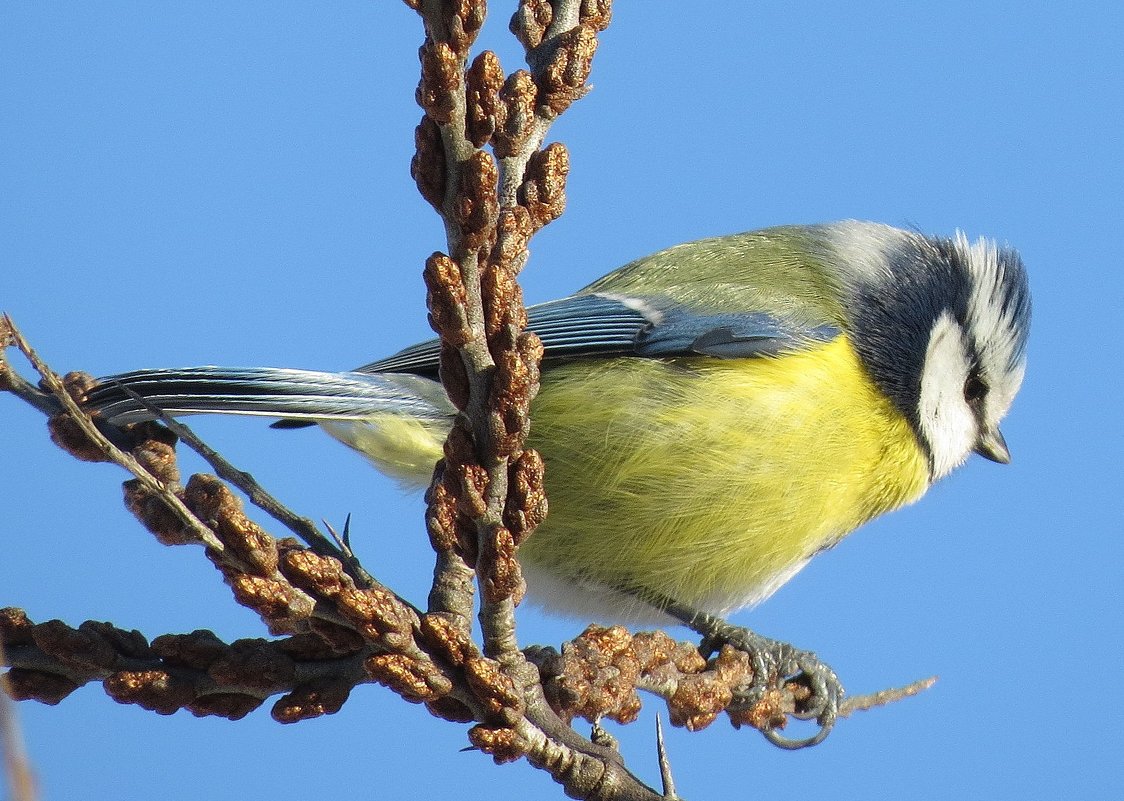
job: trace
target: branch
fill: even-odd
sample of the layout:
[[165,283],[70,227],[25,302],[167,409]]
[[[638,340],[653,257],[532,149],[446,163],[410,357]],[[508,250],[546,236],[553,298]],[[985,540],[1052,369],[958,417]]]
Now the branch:
[[[197,518],[169,488],[178,481],[178,470],[167,460],[167,450],[157,439],[143,452],[148,456],[145,465],[131,454],[123,451],[109,439],[79,407],[72,394],[81,394],[89,385],[85,377],[74,373],[69,381],[65,381],[47,367],[23,337],[9,316],[3,315],[0,345],[12,344],[25,356],[41,378],[41,385],[65,412],[63,416],[52,418],[56,423],[52,430],[52,439],[78,458],[87,461],[112,461],[136,476],[135,491],[159,498],[170,512],[184,528],[180,536],[186,539],[193,539],[220,553],[225,549],[208,527]],[[0,372],[6,385],[18,386],[20,382],[11,379],[14,374],[4,357],[0,355]]]
[[[0,675],[0,748],[3,752],[3,764],[10,795],[13,801],[34,801],[38,796],[35,779],[24,745],[21,728],[11,699],[14,695],[10,681],[10,674]],[[8,664],[4,640],[0,636],[0,665]]]
[[219,453],[204,442],[187,426],[154,406],[127,386],[121,384],[121,389],[148,410],[176,436],[198,454],[215,470],[217,475],[242,491],[253,504],[279,522],[295,534],[316,553],[334,557],[345,565],[349,574],[362,587],[375,586],[375,580],[362,566],[344,540],[334,543],[322,534],[311,519],[297,515],[259,484],[249,472],[237,468]]
[[[794,681],[745,709],[734,701],[754,676],[747,655],[726,646],[707,661],[693,643],[676,642],[663,632],[631,634],[622,628],[591,627],[560,651],[533,647],[519,657],[535,668],[535,682],[521,685],[442,613],[421,613],[381,584],[359,585],[336,557],[317,553],[291,539],[276,540],[246,517],[233,493],[214,476],[197,475],[180,488],[172,438],[156,424],[130,426],[104,434],[80,407],[50,421],[57,442],[78,458],[100,457],[102,448],[77,435],[92,427],[107,439],[133,444],[121,461],[160,474],[160,495],[148,496],[127,481],[126,502],[142,522],[166,545],[200,541],[164,504],[166,494],[176,498],[208,532],[206,552],[240,603],[258,612],[271,632],[289,635],[281,641],[241,640],[227,645],[208,632],[160,636],[150,643],[138,633],[91,621],[73,629],[58,621],[35,625],[16,609],[0,612],[0,642],[7,646],[13,696],[56,703],[80,685],[98,680],[115,700],[169,713],[183,707],[195,713],[240,718],[273,694],[284,694],[274,706],[274,717],[286,723],[337,711],[354,685],[377,682],[449,721],[480,723],[469,732],[472,743],[501,762],[523,756],[555,777],[573,796],[587,798],[659,798],[628,773],[615,750],[577,735],[569,724],[577,717],[632,722],[640,711],[639,689],[666,700],[673,724],[697,731],[725,714],[734,725],[768,729],[781,728],[808,689]],[[906,698],[933,684],[931,678],[903,688],[847,699],[844,714]],[[0,349],[0,379],[11,385],[12,371]],[[76,389],[86,382],[79,373],[55,381]],[[8,339],[33,354],[9,320]],[[53,396],[51,404],[32,403],[37,408],[64,408],[64,398]],[[53,377],[48,366],[35,357],[39,370]]]
[[[518,703],[470,730],[472,743],[501,763],[523,756],[547,771],[575,798],[659,797],[627,772],[615,752],[578,737],[547,704],[536,671],[517,648],[514,611],[525,590],[516,550],[542,520],[546,510],[541,457],[525,447],[530,403],[537,392],[542,347],[536,336],[525,332],[526,314],[516,277],[526,261],[529,236],[562,213],[568,157],[561,144],[539,150],[550,122],[584,92],[597,35],[609,22],[609,2],[522,2],[511,27],[525,47],[531,72],[519,71],[505,78],[495,53],[483,52],[467,69],[468,51],[484,18],[484,2],[447,3],[425,0],[410,4],[420,12],[426,31],[418,98],[426,114],[418,128],[413,172],[420,191],[446,222],[448,254],[431,255],[425,270],[431,324],[442,341],[441,378],[450,399],[459,410],[429,494],[427,520],[438,559],[434,588],[460,590],[431,595],[430,613],[444,616],[465,632],[471,601],[464,575],[474,568],[481,591],[480,621],[484,639],[483,651],[517,690]],[[499,162],[481,148],[490,143]]]

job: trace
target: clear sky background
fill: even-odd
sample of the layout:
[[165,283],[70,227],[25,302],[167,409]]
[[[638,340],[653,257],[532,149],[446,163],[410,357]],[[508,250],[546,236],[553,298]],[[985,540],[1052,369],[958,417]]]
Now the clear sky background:
[[[735,620],[820,653],[856,693],[939,674],[942,680],[925,696],[844,721],[821,748],[787,754],[721,721],[701,733],[672,730],[668,742],[680,790],[687,798],[760,797],[1053,799],[1121,797],[1122,525],[1120,353],[1124,87],[1124,6],[1116,2],[762,3],[621,2],[595,60],[592,92],[551,131],[570,148],[569,211],[536,238],[524,282],[529,302],[559,297],[627,261],[681,241],[778,224],[856,218],[995,237],[1022,250],[1036,303],[1027,380],[1004,429],[1015,460],[1006,468],[976,458],[913,507],[877,521],[813,563],[767,603]],[[442,227],[409,178],[420,23],[401,2],[6,3],[0,14],[0,303],[55,368],[105,374],[140,367],[216,364],[350,368],[427,336],[421,263],[443,244]],[[46,799],[342,798],[562,798],[561,792],[525,763],[500,768],[465,747],[465,727],[438,721],[377,686],[360,687],[339,714],[286,728],[260,710],[238,723],[119,706],[91,685],[53,709],[29,702],[18,707]],[[227,639],[264,633],[254,614],[238,607],[198,548],[162,548],[121,507],[118,468],[76,463],[49,443],[40,415],[0,395],[0,605],[22,605],[35,620],[108,620],[151,636],[208,627]],[[192,419],[204,436],[302,513],[340,523],[351,513],[355,546],[370,569],[408,597],[423,601],[432,565],[420,505],[318,431],[276,432],[253,420]],[[639,724],[613,728],[631,765],[654,784],[653,713],[661,704],[650,699]],[[556,644],[577,634],[583,623],[522,614],[522,641]],[[520,55],[505,26],[514,3],[495,2],[484,40],[512,71]]]

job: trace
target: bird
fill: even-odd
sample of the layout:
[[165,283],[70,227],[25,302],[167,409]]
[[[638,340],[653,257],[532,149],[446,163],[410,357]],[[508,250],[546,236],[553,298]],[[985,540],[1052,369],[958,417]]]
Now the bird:
[[[933,236],[880,223],[849,220],[831,223],[779,226],[678,245],[625,265],[570,296],[529,307],[527,326],[544,344],[540,390],[532,405],[529,444],[543,455],[549,515],[518,552],[531,598],[550,610],[612,622],[666,622],[668,612],[722,616],[765,600],[812,559],[873,518],[916,501],[974,453],[999,464],[1011,460],[1000,426],[1024,379],[1031,306],[1026,270],[1016,250],[991,240]],[[276,417],[281,428],[316,424],[406,487],[427,487],[456,413],[438,379],[440,342],[431,339],[350,371],[204,367],[139,370],[101,378],[84,401],[94,418],[116,425],[154,419],[153,407],[169,415],[212,413]]]

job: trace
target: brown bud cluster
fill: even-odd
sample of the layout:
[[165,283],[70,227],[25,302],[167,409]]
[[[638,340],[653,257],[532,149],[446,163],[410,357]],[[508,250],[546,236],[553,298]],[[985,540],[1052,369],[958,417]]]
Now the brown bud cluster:
[[519,545],[542,523],[546,516],[548,505],[544,484],[545,465],[539,453],[531,448],[522,451],[509,467],[508,476],[508,497],[505,505],[504,522],[514,538],[515,545]]
[[274,642],[261,639],[243,639],[233,642],[208,668],[208,674],[220,685],[244,687],[264,693],[272,691],[275,687],[291,685],[296,678],[296,662],[276,646]]
[[67,453],[80,461],[91,462],[104,462],[110,460],[101,447],[94,443],[70,416],[65,413],[61,413],[49,419],[47,423],[50,440]]
[[278,550],[276,541],[257,524],[245,515],[242,502],[228,487],[215,476],[197,473],[191,477],[183,495],[184,504],[201,520],[211,527],[218,538],[239,561],[241,570],[263,578],[273,576],[278,568]]
[[285,581],[244,574],[226,574],[227,581],[237,602],[257,612],[267,624],[271,633],[284,634],[301,631],[314,610],[314,601]]
[[459,513],[470,519],[480,518],[487,510],[487,503],[485,498],[489,483],[487,472],[475,460],[471,442],[471,435],[459,422],[454,425],[445,444],[445,465],[442,479],[450,490],[457,498],[457,509]]
[[475,537],[475,528],[462,531],[463,520],[457,511],[455,494],[441,477],[431,485],[426,495],[427,508],[426,515],[427,529],[433,549],[438,552],[451,552],[457,549],[462,537]]
[[579,21],[593,28],[599,32],[606,30],[610,24],[612,17],[612,0],[582,0],[579,12]]
[[466,291],[459,265],[452,258],[440,253],[435,253],[427,259],[423,275],[427,289],[427,305],[430,325],[443,341],[454,347],[460,347],[472,340],[472,330],[469,324],[466,308]]
[[355,588],[354,580],[344,572],[342,564],[335,557],[319,555],[303,548],[284,549],[279,562],[279,568],[282,574],[295,586],[313,596],[327,600],[335,600],[342,590]]
[[735,728],[739,728],[743,725],[748,725],[760,731],[769,731],[782,729],[787,725],[788,716],[796,711],[792,693],[786,688],[770,688],[755,704],[743,708],[735,707],[727,710],[728,716]]
[[485,332],[489,342],[493,347],[493,358],[497,349],[510,348],[512,342],[507,328],[512,327],[520,331],[526,326],[526,314],[523,308],[522,292],[516,280],[514,272],[504,263],[491,263],[486,266],[481,279],[482,293],[484,301],[484,314]]
[[498,201],[496,191],[499,175],[495,160],[486,152],[477,150],[463,163],[460,172],[460,180],[452,217],[460,227],[464,248],[469,251],[490,250],[495,236],[495,223],[498,210]]
[[28,617],[24,610],[13,607],[0,608],[0,643],[6,646],[19,645],[28,645],[34,643],[33,634],[34,624]]
[[225,718],[229,720],[239,720],[262,705],[263,699],[254,696],[241,693],[209,693],[197,697],[184,707],[196,717],[216,716]]
[[729,707],[734,698],[734,690],[739,687],[747,686],[754,676],[748,655],[725,645],[706,671],[693,676],[684,677],[679,680],[676,690],[668,702],[672,725],[683,726],[692,731],[704,728],[714,721],[718,714]]
[[[517,11],[510,22],[509,28],[528,52],[543,44],[549,27],[554,20],[552,0],[521,0]],[[578,10],[578,22],[590,27],[597,31],[604,31],[611,22],[611,0],[581,0]]]
[[103,687],[109,696],[119,703],[135,704],[159,714],[170,715],[191,703],[195,697],[195,691],[190,683],[178,680],[169,671],[153,669],[138,671],[120,671],[106,678],[103,683]]
[[16,667],[9,670],[5,675],[5,679],[10,697],[16,701],[35,700],[54,707],[80,686],[68,677],[42,671],[20,668]]
[[[64,412],[51,417],[48,421],[48,431],[52,442],[77,459],[88,462],[102,462],[110,460],[101,447],[94,443],[69,415]],[[81,404],[89,390],[96,386],[96,380],[87,373],[74,371],[62,377],[63,388],[77,403]],[[45,391],[49,391],[42,380],[39,387]]]
[[547,701],[557,713],[567,720],[580,716],[592,721],[607,717],[622,723],[632,722],[642,706],[634,688],[639,674],[639,664],[632,647],[632,639],[627,630],[619,626],[609,628],[590,626],[574,641],[564,644],[562,654],[555,654],[551,660],[540,666]]
[[452,683],[435,664],[429,661],[413,658],[407,654],[375,654],[367,658],[364,665],[369,676],[398,694],[404,699],[412,703],[432,702],[448,694],[452,689]]
[[415,131],[415,154],[411,161],[410,171],[423,198],[439,211],[443,209],[447,175],[446,158],[439,127],[430,116],[423,116]]
[[439,375],[450,401],[460,410],[464,411],[468,405],[470,397],[470,385],[468,375],[462,355],[458,350],[447,342],[442,341],[439,359]]
[[[471,568],[475,569],[478,557],[477,527],[471,516],[463,510],[463,503],[457,499],[458,490],[453,479],[449,478],[453,472],[447,469],[443,481],[443,492],[437,496],[438,500],[449,503],[441,513],[441,519],[447,518],[450,508],[452,513],[452,524],[449,528],[452,538],[452,550]],[[477,466],[470,467],[461,465],[464,471],[483,475],[482,469]]]
[[87,373],[79,371],[73,371],[63,376],[62,381],[63,387],[66,391],[77,403],[81,404],[86,398],[88,392],[98,385],[94,377]]
[[[437,7],[438,18],[434,20],[427,17],[427,35],[448,43],[453,50],[463,59],[477,36],[486,16],[486,3],[482,0],[446,0]],[[421,8],[421,0],[404,0],[409,7],[420,12]]]
[[559,35],[547,62],[541,71],[536,71],[535,77],[540,90],[539,111],[550,120],[565,111],[572,103],[585,95],[588,91],[586,83],[592,67],[592,59],[597,47],[596,28],[586,24],[580,24],[574,28]]
[[559,217],[563,213],[566,201],[565,192],[566,181],[570,168],[567,148],[560,143],[553,143],[545,149],[533,154],[528,164],[524,182],[519,189],[519,202],[527,208],[535,230],[541,228]]
[[488,490],[488,472],[478,464],[460,462],[451,464],[446,462],[445,467],[445,476],[454,478],[460,489],[460,496],[457,500],[457,507],[464,516],[470,518],[482,517],[488,508],[484,495]]
[[[14,667],[6,675],[12,697],[20,700],[33,698],[49,704],[56,704],[83,683],[92,680],[101,680],[131,663],[142,660],[152,660],[155,656],[147,641],[139,632],[122,630],[104,622],[86,621],[75,630],[57,619],[34,625],[21,609],[0,609],[0,638]],[[40,655],[29,660],[27,668],[20,665],[20,655],[26,653]]]
[[499,663],[480,655],[467,659],[464,665],[465,676],[469,687],[473,695],[482,705],[488,722],[512,725],[521,718],[524,710],[524,703],[512,679],[504,673]]
[[168,487],[177,487],[181,478],[175,452],[176,436],[168,429],[154,422],[143,422],[127,426],[125,430],[133,441],[131,453],[146,470]]
[[497,222],[497,241],[490,258],[491,263],[506,265],[510,271],[517,273],[521,269],[526,259],[529,240],[535,229],[527,209],[519,205],[501,209]]
[[[323,602],[336,603],[342,591],[355,589],[354,581],[344,571],[339,561],[332,557],[319,555],[295,545],[282,542],[279,571],[294,587]],[[295,635],[286,640],[286,648],[298,658],[325,658],[354,653],[363,648],[365,644],[362,634],[354,628],[318,617],[312,617],[307,622],[308,636]]]
[[460,87],[462,61],[448,43],[427,39],[419,50],[419,57],[421,64],[421,77],[416,93],[416,101],[424,110],[427,116],[442,125],[447,124],[452,120],[455,109],[455,99],[457,91]]
[[338,712],[349,696],[352,684],[344,681],[324,679],[301,685],[275,702],[271,712],[273,719],[281,723],[293,723]]
[[532,50],[542,44],[549,26],[553,19],[553,6],[550,0],[520,0],[519,5],[509,24],[509,28],[527,51]]
[[198,542],[199,538],[196,532],[186,528],[182,520],[172,511],[161,497],[148,490],[139,479],[132,479],[122,484],[124,502],[126,507],[157,539],[162,544],[171,546]]
[[539,664],[547,699],[553,709],[567,720],[580,716],[592,721],[605,716],[623,723],[631,722],[639,712],[640,702],[635,690],[638,682],[666,686],[705,671],[706,663],[693,646],[676,642],[663,632],[649,632],[632,635],[622,627],[591,626],[573,642],[565,644],[561,654],[546,650],[536,652],[533,658]]
[[485,51],[478,56],[465,74],[466,93],[465,134],[474,147],[480,148],[491,142],[497,158],[508,158],[524,148],[536,130],[537,122],[535,113],[538,102],[538,88],[530,73],[525,70],[517,70],[506,78],[497,55],[490,51]]
[[33,635],[34,642],[42,651],[62,664],[78,670],[111,670],[116,667],[123,653],[114,646],[121,642],[130,653],[147,649],[147,643],[137,632],[132,632],[139,640],[131,642],[126,638],[128,633],[122,632],[120,637],[105,636],[108,629],[112,630],[111,624],[88,621],[75,630],[57,619],[34,626]]
[[499,91],[498,102],[498,111],[492,141],[497,157],[506,158],[521,151],[530,138],[535,128],[535,112],[539,98],[539,90],[530,73],[525,70],[518,70],[507,77]]
[[226,651],[229,646],[209,630],[197,630],[187,634],[169,634],[156,637],[151,644],[152,651],[168,665],[187,668],[198,671],[207,671]]
[[468,736],[472,745],[481,751],[490,755],[496,764],[503,764],[516,761],[526,754],[528,750],[528,746],[515,729],[506,727],[494,727],[481,724],[473,727],[469,730]]
[[463,667],[468,659],[479,657],[479,649],[463,628],[443,614],[431,613],[423,615],[420,621],[420,631],[430,652],[453,667]]
[[530,405],[538,391],[543,346],[536,334],[525,332],[518,335],[513,349],[504,350],[496,354],[496,368],[491,389],[492,407],[495,411],[495,426],[491,433],[497,455],[504,457],[516,456],[521,450],[529,430],[528,416]]
[[[117,427],[114,437],[119,437],[117,443],[125,442],[128,449],[147,471],[167,485],[172,486],[179,482],[179,472],[175,460],[174,447],[177,438],[170,430],[154,422],[144,422]],[[52,441],[77,459],[90,462],[102,462],[110,459],[99,445],[95,444],[67,413],[61,413],[48,420],[48,428]],[[93,377],[83,372],[71,372],[62,377],[63,389],[80,405],[84,403],[89,391],[98,384]]]
[[412,611],[382,586],[365,589],[342,589],[336,599],[337,606],[341,615],[348,620],[365,639],[392,650],[405,649],[413,643],[413,632],[414,617]]
[[488,603],[498,603],[508,598],[512,599],[515,604],[520,604],[525,594],[525,584],[520,566],[516,558],[516,543],[510,531],[502,525],[489,526],[485,536],[481,538],[481,547],[477,565],[480,583],[481,596]]
[[499,93],[504,84],[505,78],[498,56],[490,50],[486,50],[476,57],[466,73],[466,135],[474,147],[481,148],[490,141],[501,120],[506,114],[506,110],[501,106]]
[[[34,625],[20,609],[0,609],[0,638],[12,668],[6,675],[13,697],[55,704],[84,682],[99,681],[111,697],[121,703],[133,703],[165,715],[183,708],[198,716],[213,715],[236,720],[260,706],[266,696],[279,691],[289,691],[276,705],[274,715],[284,723],[337,711],[357,679],[352,662],[342,661],[337,668],[328,662],[336,655],[323,649],[312,634],[280,640],[246,639],[226,644],[208,630],[157,637],[150,646],[139,632],[122,630],[107,623],[88,621],[75,629],[56,620]],[[296,684],[301,669],[318,677]]]

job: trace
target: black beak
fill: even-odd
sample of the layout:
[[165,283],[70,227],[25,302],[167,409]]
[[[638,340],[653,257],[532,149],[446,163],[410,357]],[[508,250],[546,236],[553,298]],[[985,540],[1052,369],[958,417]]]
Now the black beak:
[[1001,464],[1008,464],[1011,459],[1008,447],[1000,430],[996,427],[982,431],[974,449],[976,453],[991,461]]

